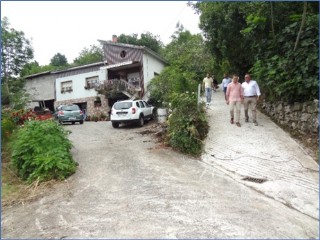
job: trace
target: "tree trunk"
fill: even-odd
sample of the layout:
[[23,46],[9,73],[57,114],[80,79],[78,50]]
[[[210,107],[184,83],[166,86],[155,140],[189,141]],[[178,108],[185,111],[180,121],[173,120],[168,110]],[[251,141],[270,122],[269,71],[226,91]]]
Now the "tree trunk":
[[273,5],[273,2],[270,2],[271,14],[271,23],[272,35],[274,39],[275,37],[274,22]]
[[301,24],[296,40],[294,48],[293,52],[294,51],[296,51],[299,41],[301,33],[305,23],[306,18],[307,6],[307,2],[304,2],[303,14]]

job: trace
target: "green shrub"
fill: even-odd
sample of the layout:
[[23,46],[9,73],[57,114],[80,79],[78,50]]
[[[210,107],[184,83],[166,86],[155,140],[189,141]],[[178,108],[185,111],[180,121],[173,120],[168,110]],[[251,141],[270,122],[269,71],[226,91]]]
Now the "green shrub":
[[173,111],[169,118],[168,123],[168,133],[167,140],[170,145],[175,148],[180,150],[182,152],[196,156],[200,155],[202,151],[203,147],[203,141],[207,135],[209,128],[205,112],[203,106],[197,106],[197,95],[194,93],[190,93],[186,92],[181,94],[173,94],[172,99],[171,106]]
[[1,122],[1,132],[2,142],[5,141],[7,141],[15,128],[16,128],[16,126],[12,119],[8,118],[3,118]]
[[19,176],[24,180],[31,182],[36,180],[43,181],[54,179],[64,179],[74,173],[76,170],[77,163],[73,160],[70,152],[72,145],[69,139],[67,138],[68,132],[61,126],[54,121],[48,120],[46,121],[33,121],[25,122],[24,126],[19,128],[17,132],[14,134],[14,138],[12,142],[12,163],[17,168]]
[[91,118],[91,120],[97,122],[99,119],[100,118],[96,115],[93,115]]
[[107,118],[106,114],[102,113],[101,113],[99,117],[99,119],[103,121]]
[[[295,22],[285,27],[272,44],[264,54],[265,56],[258,59],[255,63],[250,71],[253,78],[258,80],[262,92],[268,101],[284,101],[289,103],[311,101],[318,99],[319,95],[319,35],[318,16],[308,16],[306,22],[306,26],[301,33],[299,44],[294,52],[294,47],[300,26],[300,23]],[[281,46],[275,53],[275,46]]]

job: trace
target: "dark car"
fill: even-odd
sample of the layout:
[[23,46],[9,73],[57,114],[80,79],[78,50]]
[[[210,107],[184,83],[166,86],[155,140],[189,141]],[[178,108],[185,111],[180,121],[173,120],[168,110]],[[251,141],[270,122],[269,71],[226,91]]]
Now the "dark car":
[[53,117],[52,113],[48,108],[44,108],[37,106],[36,106],[32,112],[36,117],[36,120],[43,120],[52,119]]
[[73,124],[75,124],[75,122],[80,122],[78,123],[83,124],[84,120],[84,116],[82,111],[81,110],[78,105],[72,104],[74,105],[63,105],[59,106],[57,110],[56,117],[60,124],[61,123],[70,122]]

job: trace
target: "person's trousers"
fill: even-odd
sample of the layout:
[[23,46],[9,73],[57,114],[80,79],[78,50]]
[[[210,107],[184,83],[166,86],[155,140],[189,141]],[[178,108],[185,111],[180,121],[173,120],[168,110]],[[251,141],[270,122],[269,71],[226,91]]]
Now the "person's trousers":
[[256,120],[256,112],[257,102],[257,98],[255,97],[244,97],[244,104],[245,118],[248,119],[249,119],[248,110],[250,105],[252,110],[252,114],[253,122],[257,121]]
[[205,88],[206,100],[207,103],[210,103],[211,101],[212,92],[212,88]]
[[[233,101],[229,103],[230,107],[230,114],[231,118],[235,120],[235,122],[239,122],[240,120],[240,116],[241,102],[239,101]],[[234,118],[234,110],[236,113],[236,118]]]

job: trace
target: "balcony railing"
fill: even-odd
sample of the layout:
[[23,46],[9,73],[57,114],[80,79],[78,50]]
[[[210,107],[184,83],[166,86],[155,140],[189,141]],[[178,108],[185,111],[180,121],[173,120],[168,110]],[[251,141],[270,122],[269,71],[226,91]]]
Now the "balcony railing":
[[101,84],[95,88],[99,93],[109,95],[107,94],[112,92],[114,93],[119,92],[123,93],[129,97],[136,96],[138,92],[142,91],[141,90],[140,86],[135,84],[136,85],[131,84],[124,80],[120,79],[109,79],[111,80],[106,80]]

